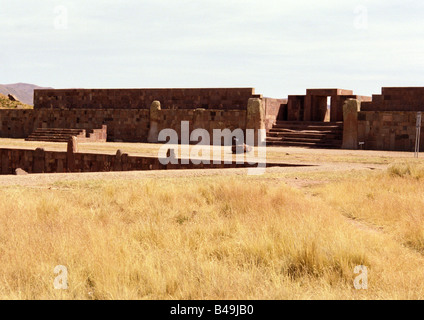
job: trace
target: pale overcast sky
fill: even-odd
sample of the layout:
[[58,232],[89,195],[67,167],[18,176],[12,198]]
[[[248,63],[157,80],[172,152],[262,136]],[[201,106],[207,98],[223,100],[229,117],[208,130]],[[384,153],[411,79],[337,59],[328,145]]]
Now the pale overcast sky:
[[273,97],[285,97],[289,94],[303,94],[306,88],[335,87],[352,89],[358,94],[379,93],[382,86],[424,86],[424,1],[365,0],[361,1],[305,0],[285,1],[263,0],[131,0],[109,1],[0,0],[0,83],[26,82],[58,88],[78,87],[82,88],[205,87],[256,87],[256,92]]

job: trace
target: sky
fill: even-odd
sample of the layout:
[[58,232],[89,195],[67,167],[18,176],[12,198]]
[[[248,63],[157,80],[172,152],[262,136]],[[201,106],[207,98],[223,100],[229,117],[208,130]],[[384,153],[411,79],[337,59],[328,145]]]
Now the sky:
[[365,0],[361,1],[305,0],[278,1],[270,0],[130,0],[110,1],[0,0],[0,84],[23,82],[58,88],[114,88],[255,87],[256,92],[268,97],[283,98],[290,94],[305,94],[306,88],[340,88],[354,90],[355,94],[369,95],[381,93],[381,87],[400,86],[424,86],[424,1]]

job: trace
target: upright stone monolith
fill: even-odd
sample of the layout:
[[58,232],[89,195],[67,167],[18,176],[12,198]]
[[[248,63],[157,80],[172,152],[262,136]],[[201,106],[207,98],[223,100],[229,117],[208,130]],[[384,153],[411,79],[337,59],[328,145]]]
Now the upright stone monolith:
[[123,154],[121,150],[117,150],[115,157],[113,169],[113,171],[122,171],[122,154]]
[[147,140],[150,143],[157,143],[158,141],[159,130],[158,129],[158,122],[160,121],[160,117],[161,105],[159,101],[153,101],[153,102],[150,108],[150,127]]
[[36,173],[44,173],[45,171],[45,152],[44,148],[37,148],[34,153],[33,166],[33,172]]
[[9,160],[8,151],[4,150],[1,152],[0,150],[0,156],[1,156],[0,160],[1,164],[1,174],[9,174]]
[[70,138],[67,145],[67,166],[68,172],[74,172],[75,170],[75,153],[78,153],[78,141],[76,137],[74,136]]
[[359,100],[355,99],[349,99],[344,102],[343,108],[343,140],[342,149],[350,149],[354,150],[358,149],[358,113],[360,109],[361,104]]
[[[255,132],[255,138],[254,145],[257,146],[259,145],[258,130],[265,129],[265,110],[264,105],[261,99],[257,98],[250,98],[248,101],[246,120],[246,129],[253,129]],[[260,138],[265,139],[265,136]]]

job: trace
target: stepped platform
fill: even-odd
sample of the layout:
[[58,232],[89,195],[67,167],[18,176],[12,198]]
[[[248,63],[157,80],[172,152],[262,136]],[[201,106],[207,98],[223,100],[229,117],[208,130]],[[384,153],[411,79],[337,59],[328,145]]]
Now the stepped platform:
[[313,148],[328,148],[330,149],[341,148],[343,137],[343,122],[315,122],[293,121],[277,121],[267,135],[267,146],[289,146]]
[[79,129],[57,128],[38,128],[28,136],[25,140],[28,141],[59,142],[68,142],[71,137],[76,137],[79,142],[106,142],[107,138],[107,126],[103,125],[101,129],[95,129],[91,130]]

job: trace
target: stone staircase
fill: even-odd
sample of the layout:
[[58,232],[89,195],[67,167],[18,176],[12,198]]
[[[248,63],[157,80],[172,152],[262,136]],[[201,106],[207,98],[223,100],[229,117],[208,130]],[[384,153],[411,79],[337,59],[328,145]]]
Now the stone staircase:
[[288,146],[312,148],[329,148],[333,149],[337,148],[341,148],[343,136],[343,122],[316,122],[294,121],[278,121],[272,128],[267,135],[267,146]]
[[78,138],[86,138],[86,131],[83,129],[73,129],[51,128],[38,128],[30,135],[24,140],[29,141],[33,141],[56,142],[68,142],[71,137],[75,136]]

